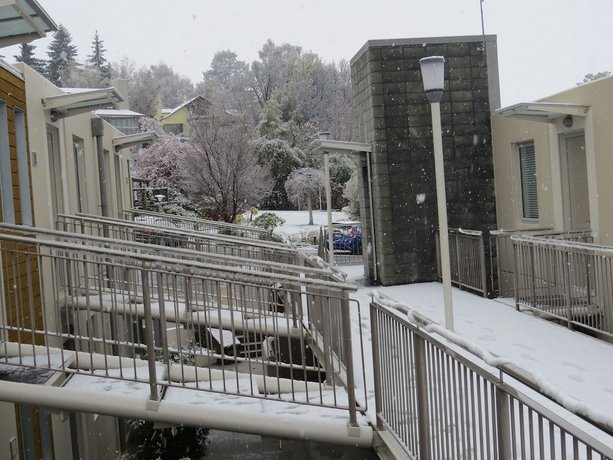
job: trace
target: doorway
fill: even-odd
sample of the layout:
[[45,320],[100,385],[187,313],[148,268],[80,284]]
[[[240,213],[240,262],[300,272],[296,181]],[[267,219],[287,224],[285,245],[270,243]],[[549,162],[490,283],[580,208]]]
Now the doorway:
[[57,219],[57,215],[64,212],[63,188],[62,184],[63,180],[60,157],[59,140],[59,132],[57,128],[47,125],[47,149],[49,157],[49,167],[51,190],[51,204],[53,216],[52,217],[54,223]]
[[585,141],[585,135],[583,131],[573,133],[563,134],[560,142],[561,152],[561,174],[564,211],[564,225],[565,231],[587,231],[591,230],[589,203],[588,180]]

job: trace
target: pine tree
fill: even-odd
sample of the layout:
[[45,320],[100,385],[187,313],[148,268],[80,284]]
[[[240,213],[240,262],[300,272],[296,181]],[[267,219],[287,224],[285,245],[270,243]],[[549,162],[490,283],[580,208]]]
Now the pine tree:
[[103,45],[103,41],[99,37],[97,30],[96,30],[93,42],[91,47],[92,51],[92,54],[88,56],[88,64],[98,72],[100,76],[101,80],[110,80],[111,74],[110,66],[104,54],[105,54],[106,50]]
[[57,31],[54,35],[47,52],[49,59],[46,66],[46,75],[49,80],[60,87],[62,83],[62,74],[71,64],[75,63],[75,59],[77,54],[77,49],[75,45],[72,45],[72,37],[66,28],[60,24]]
[[16,61],[25,63],[35,70],[40,73],[45,73],[45,63],[43,60],[39,59],[34,56],[34,52],[35,46],[28,43],[22,43],[19,49],[21,54],[13,56],[16,60]]

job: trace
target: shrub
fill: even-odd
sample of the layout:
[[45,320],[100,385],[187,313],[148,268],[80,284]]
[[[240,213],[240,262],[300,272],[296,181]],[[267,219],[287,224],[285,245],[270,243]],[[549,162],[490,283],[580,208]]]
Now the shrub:
[[271,231],[278,226],[284,225],[285,221],[274,213],[264,213],[255,218],[252,225]]

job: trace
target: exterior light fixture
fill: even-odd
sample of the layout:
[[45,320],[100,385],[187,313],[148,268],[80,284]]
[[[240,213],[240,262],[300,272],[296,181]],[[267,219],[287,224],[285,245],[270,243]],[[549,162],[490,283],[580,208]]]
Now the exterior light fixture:
[[427,98],[430,103],[439,103],[442,98],[444,87],[444,67],[445,59],[441,56],[430,56],[432,57],[421,58],[420,63],[423,83]]
[[423,83],[427,98],[431,105],[434,154],[438,212],[441,266],[443,286],[445,317],[445,328],[454,331],[450,263],[445,183],[440,105],[443,94],[444,84],[444,57],[440,56],[423,57],[420,61]]

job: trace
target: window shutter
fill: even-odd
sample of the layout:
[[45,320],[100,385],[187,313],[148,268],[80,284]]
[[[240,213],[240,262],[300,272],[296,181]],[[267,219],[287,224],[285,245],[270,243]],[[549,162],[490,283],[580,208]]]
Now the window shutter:
[[537,187],[535,154],[534,143],[524,144],[519,146],[521,181],[522,203],[523,217],[529,219],[538,219],[538,204]]

